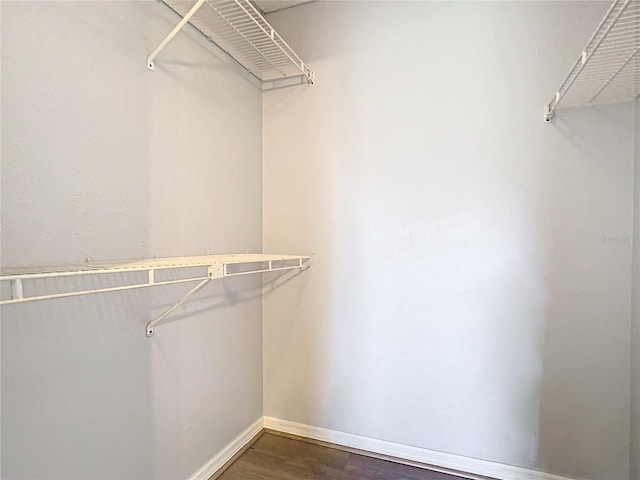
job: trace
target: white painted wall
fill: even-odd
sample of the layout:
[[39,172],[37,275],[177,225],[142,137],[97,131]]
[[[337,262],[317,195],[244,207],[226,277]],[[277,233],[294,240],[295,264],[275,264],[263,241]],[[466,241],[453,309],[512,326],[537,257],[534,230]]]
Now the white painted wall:
[[[78,262],[86,258],[116,259],[261,250],[261,91],[240,67],[188,29],[163,52],[153,73],[145,69],[146,57],[178,19],[159,2],[2,2],[2,265]],[[148,340],[144,333],[146,321],[186,293],[188,285],[9,306],[2,309],[2,479],[184,479],[262,414],[262,349],[260,300],[242,301],[256,280],[246,279],[236,282],[219,282],[206,288]]]
[[314,252],[314,265],[303,282],[291,282],[263,300],[265,415],[354,434],[583,478],[614,480],[629,479],[629,356],[631,247],[615,241],[632,233],[633,114],[631,105],[564,112],[550,126],[542,123],[542,109],[607,8],[609,2],[315,2],[268,17],[319,75],[314,88],[274,90],[264,95],[264,248],[269,251]]
[[[622,106],[561,114],[551,126],[541,123],[541,108],[606,7],[606,3],[317,3],[272,15],[272,20],[318,72],[318,86],[272,91],[264,97],[265,251],[316,252],[313,269],[264,298],[266,415],[377,438],[587,478],[612,480],[629,478],[629,306],[631,248],[613,240],[631,236],[632,109]],[[190,30],[169,46],[153,74],[144,68],[145,57],[176,19],[156,2],[2,2],[2,264],[11,265],[261,249],[260,91],[250,77]],[[185,478],[262,413],[260,303],[242,300],[256,284],[247,279],[209,287],[149,340],[143,334],[146,321],[184,293],[184,287],[101,295],[2,308],[2,478]]]
[[631,480],[640,480],[640,98],[635,101],[635,168],[634,183],[635,187],[634,216],[633,249],[632,312],[632,322],[631,339],[632,343],[631,368],[631,387],[632,391],[631,404]]

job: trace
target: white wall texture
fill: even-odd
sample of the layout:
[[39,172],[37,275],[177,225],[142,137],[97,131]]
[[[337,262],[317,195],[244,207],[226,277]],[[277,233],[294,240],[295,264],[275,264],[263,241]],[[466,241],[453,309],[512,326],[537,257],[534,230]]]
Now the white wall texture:
[[632,315],[632,330],[631,339],[632,343],[631,370],[632,377],[631,382],[632,395],[631,400],[631,427],[632,431],[631,442],[631,480],[640,480],[640,98],[635,101],[635,154],[634,183],[635,187],[633,248]]
[[314,88],[275,90],[264,94],[264,246],[267,251],[314,252],[313,267],[303,282],[292,282],[263,299],[265,415],[385,440],[587,479],[623,480],[629,479],[629,446],[631,245],[618,241],[632,234],[633,182],[633,107],[628,105],[563,112],[549,125],[542,123],[542,109],[605,11],[609,2],[317,2],[273,14],[269,18],[319,76]]
[[[637,432],[629,430],[629,396],[638,402],[638,296],[635,282],[635,372],[629,369],[630,244],[632,208],[633,116],[629,105],[561,113],[550,126],[541,122],[541,109],[604,11],[608,2],[419,3],[317,2],[269,17],[318,73],[318,86],[271,91],[264,96],[264,251],[315,252],[313,270],[264,297],[264,408],[267,415],[392,441],[591,479],[628,479],[629,458],[637,478]],[[173,14],[156,2],[4,2],[0,2],[2,51],[1,162],[2,265],[261,250],[261,95],[252,78],[189,29],[169,46],[152,74],[144,66],[146,55],[176,22]],[[147,340],[143,325],[186,290],[180,286],[4,307],[2,311],[2,478],[184,479],[262,413],[260,303],[249,299],[256,284],[245,280],[211,285]]]
[[[178,21],[175,15],[159,2],[4,2],[0,2],[2,21],[2,265],[82,262],[86,258],[119,259],[261,250],[261,90],[242,69],[188,28],[166,48],[152,73],[145,68],[146,56]],[[2,308],[2,479],[184,479],[262,414],[261,306],[259,299],[245,300],[255,279],[211,284],[149,339],[145,337],[145,323],[188,291],[188,285],[96,295]]]

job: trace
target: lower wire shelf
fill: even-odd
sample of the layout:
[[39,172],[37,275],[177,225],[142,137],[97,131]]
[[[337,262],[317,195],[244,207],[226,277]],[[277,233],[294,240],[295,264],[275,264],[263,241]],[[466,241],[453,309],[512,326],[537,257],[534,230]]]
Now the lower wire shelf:
[[[147,324],[146,332],[147,336],[152,336],[156,325],[188,300],[207,284],[214,279],[244,275],[308,268],[309,256],[260,254],[227,254],[184,257],[175,257],[114,262],[88,262],[84,264],[3,268],[0,272],[1,295],[0,305],[5,305],[99,293],[121,291],[161,285],[167,285],[199,281],[198,285],[191,290],[178,302]],[[43,286],[38,283],[62,278],[66,279],[65,291],[40,292]],[[134,278],[126,278],[123,274],[131,274]],[[91,282],[81,281],[91,276]],[[106,284],[96,286],[102,279]]]

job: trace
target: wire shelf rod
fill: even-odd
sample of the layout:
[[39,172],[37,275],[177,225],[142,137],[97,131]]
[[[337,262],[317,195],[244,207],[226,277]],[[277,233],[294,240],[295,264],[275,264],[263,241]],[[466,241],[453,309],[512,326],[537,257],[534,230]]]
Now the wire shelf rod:
[[[277,78],[297,76],[301,74],[305,76],[309,85],[315,82],[315,75],[269,23],[249,0],[197,0],[208,5],[206,9],[185,6],[185,2],[180,0],[161,0],[170,8],[183,17],[180,26],[185,24],[185,17],[189,16],[188,22],[210,41],[217,45],[257,78],[263,82],[271,81]],[[172,37],[180,29],[176,27],[154,52],[152,61]]]
[[600,88],[596,93],[590,100],[592,103],[602,92],[620,73],[633,59],[640,51],[640,46],[635,51],[620,67]]
[[102,274],[154,270],[189,268],[194,267],[207,267],[220,264],[242,264],[272,261],[296,261],[300,259],[308,259],[308,256],[263,254],[218,254],[216,255],[205,255],[181,257],[163,257],[150,259],[132,260],[117,262],[99,262],[79,264],[5,267],[0,271],[0,280],[5,281],[19,278],[30,279],[73,275]]
[[[269,29],[270,27],[270,31],[268,31],[256,20],[256,24],[260,26],[263,30],[266,35],[270,35],[272,38],[276,37],[283,44],[281,48],[283,52],[292,62],[302,68],[303,62],[273,28],[264,19],[264,22]],[[252,4],[247,2],[248,7],[253,10],[256,14],[258,13],[255,8]],[[240,4],[239,4],[243,10],[247,10]],[[262,18],[261,15],[256,15],[260,18]]]
[[624,4],[617,14],[615,18],[609,25],[590,51],[586,50],[587,54],[584,59],[580,61],[580,66],[577,71],[576,74],[568,84],[564,90],[560,92],[560,95],[556,102],[556,104],[560,101],[567,91],[575,81],[578,75],[583,71],[589,60],[597,51],[600,46],[608,34],[614,26],[616,22],[624,12],[631,0],[625,0]]
[[[97,293],[104,293],[138,289],[146,287],[181,284],[196,281],[200,282],[171,307],[147,324],[146,331],[147,336],[153,335],[155,326],[187,301],[212,280],[235,276],[292,270],[305,270],[311,266],[307,262],[310,257],[294,255],[243,254],[231,254],[227,255],[211,255],[191,257],[178,257],[106,263],[97,265],[81,265],[6,268],[0,275],[0,282],[10,283],[11,298],[0,300],[0,305],[7,305],[35,301],[59,299]],[[25,282],[47,279],[65,278],[89,275],[91,287],[78,286],[75,290],[55,293],[37,294],[38,284],[34,284],[31,292],[25,292]],[[101,274],[107,274],[146,273],[145,279],[124,285],[104,287],[95,286],[95,280]],[[157,281],[157,271],[207,267],[207,275],[202,275],[195,272],[184,278]],[[250,268],[237,272],[229,271],[228,266],[244,266]]]
[[[108,293],[145,288],[153,286],[164,286],[191,282],[200,280],[209,279],[209,277],[196,277],[192,278],[164,281],[151,283],[133,284],[116,287],[108,287],[74,291],[24,297],[23,294],[17,298],[1,300],[0,305],[6,305],[36,301],[49,300],[72,297],[86,295],[101,293]],[[16,282],[21,282],[21,279],[15,279]]]
[[[272,63],[260,49],[253,44],[250,39],[237,28],[230,22],[225,18],[224,14],[218,12],[214,6],[209,2],[207,2],[208,5],[221,15],[223,19],[225,19],[234,30],[243,38],[266,60],[273,65]],[[275,69],[279,71],[283,76],[287,76],[283,71],[274,66]]]
[[614,0],[588,41],[580,57],[575,63],[550,102],[545,107],[544,118],[548,123],[558,106],[565,108],[603,103],[631,100],[640,94],[640,86],[637,81],[637,73],[640,69],[640,0]]

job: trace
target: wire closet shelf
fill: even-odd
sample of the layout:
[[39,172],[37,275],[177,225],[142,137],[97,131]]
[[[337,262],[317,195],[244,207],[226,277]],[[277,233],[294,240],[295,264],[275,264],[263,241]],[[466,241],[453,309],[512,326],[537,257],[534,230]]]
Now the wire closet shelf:
[[298,77],[312,86],[315,81],[315,75],[249,0],[197,0],[196,3],[182,0],[161,0],[183,18],[147,59],[147,67],[152,70],[155,68],[155,60],[157,56],[186,23],[190,24],[206,37],[225,51],[253,75],[263,82]]
[[640,0],[614,0],[604,17],[594,32],[564,81],[549,103],[544,107],[544,121],[549,122],[557,109],[632,101],[640,94]]
[[0,305],[5,305],[99,293],[122,291],[147,287],[195,282],[200,282],[172,306],[147,324],[146,332],[147,336],[152,336],[156,325],[182,305],[212,280],[242,275],[295,270],[305,270],[308,266],[309,256],[256,254],[229,254],[163,258],[114,262],[88,262],[83,264],[3,268],[0,272],[0,286],[1,290]]

